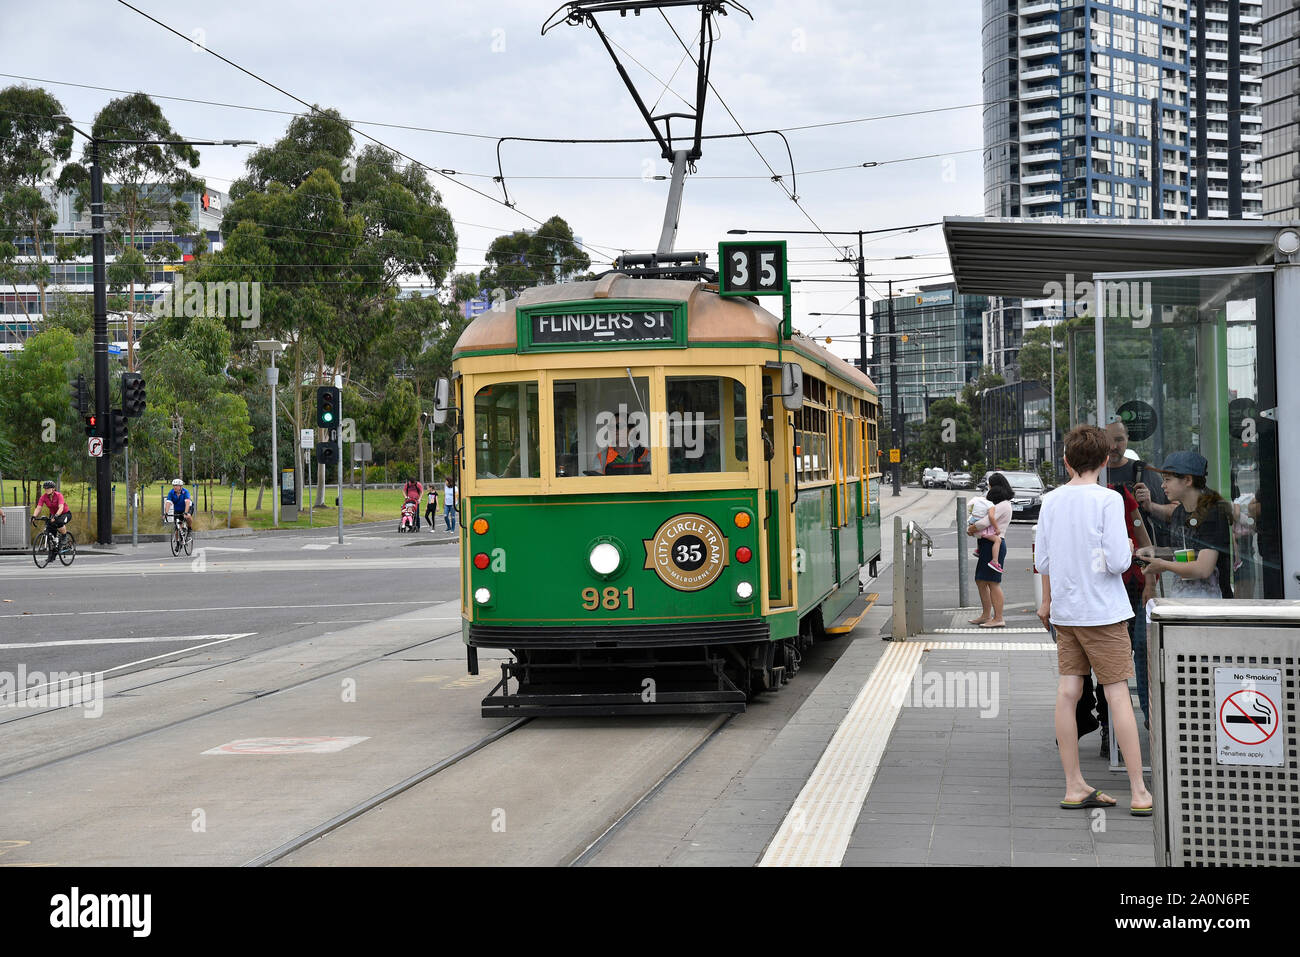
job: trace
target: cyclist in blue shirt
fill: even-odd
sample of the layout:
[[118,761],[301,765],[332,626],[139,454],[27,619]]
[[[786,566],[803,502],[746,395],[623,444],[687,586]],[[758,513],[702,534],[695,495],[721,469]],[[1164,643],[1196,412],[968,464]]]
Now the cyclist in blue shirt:
[[185,488],[182,479],[178,478],[172,482],[172,491],[168,494],[167,499],[172,505],[173,513],[177,521],[183,520],[188,528],[192,529],[192,516],[194,508],[194,501],[190,494]]

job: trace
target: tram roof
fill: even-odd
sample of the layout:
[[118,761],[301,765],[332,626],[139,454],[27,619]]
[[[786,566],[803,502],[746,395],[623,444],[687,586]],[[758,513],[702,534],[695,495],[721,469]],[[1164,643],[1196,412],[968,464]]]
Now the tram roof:
[[[531,287],[499,308],[482,313],[465,328],[453,350],[453,359],[466,353],[511,352],[518,350],[516,309],[552,303],[581,302],[601,299],[678,301],[687,303],[688,345],[721,342],[743,344],[748,342],[778,344],[780,340],[780,319],[746,298],[720,297],[714,288],[703,282],[665,279],[634,278],[614,273],[597,280]],[[875,383],[859,369],[809,339],[796,335],[788,344],[838,377],[873,393],[879,393]]]
[[1249,220],[1113,220],[1050,218],[1041,219],[945,217],[944,234],[957,287],[964,294],[1043,299],[1048,283],[1065,283],[1069,274],[1078,282],[1091,279],[1094,273],[1243,268],[1271,261],[1276,237],[1282,229],[1300,227],[1300,222]]

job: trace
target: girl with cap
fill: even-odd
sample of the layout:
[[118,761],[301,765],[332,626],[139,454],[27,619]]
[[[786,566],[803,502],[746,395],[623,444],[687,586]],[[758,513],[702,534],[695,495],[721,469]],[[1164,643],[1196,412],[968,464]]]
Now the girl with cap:
[[1179,451],[1169,456],[1162,467],[1155,470],[1162,475],[1162,488],[1169,500],[1168,506],[1150,502],[1150,494],[1143,484],[1134,489],[1140,502],[1145,500],[1150,511],[1168,522],[1175,561],[1155,557],[1155,548],[1143,548],[1138,551],[1138,558],[1148,562],[1148,571],[1158,574],[1169,573],[1167,595],[1173,597],[1232,598],[1231,575],[1231,540],[1232,516],[1230,508],[1221,496],[1206,485],[1207,460],[1194,451]]

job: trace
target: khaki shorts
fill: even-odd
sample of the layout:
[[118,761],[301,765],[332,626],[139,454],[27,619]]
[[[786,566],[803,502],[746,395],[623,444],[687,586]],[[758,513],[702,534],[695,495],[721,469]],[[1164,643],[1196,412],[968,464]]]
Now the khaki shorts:
[[1126,680],[1134,675],[1132,649],[1126,620],[1113,624],[1094,626],[1073,626],[1055,625],[1058,649],[1058,669],[1060,675],[1076,675],[1085,676],[1091,671],[1095,673],[1099,684],[1104,685]]

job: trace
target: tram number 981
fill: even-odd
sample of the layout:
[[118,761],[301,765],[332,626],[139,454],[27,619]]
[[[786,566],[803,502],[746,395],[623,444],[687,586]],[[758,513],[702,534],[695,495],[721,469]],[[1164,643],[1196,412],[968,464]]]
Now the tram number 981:
[[625,607],[629,610],[634,610],[634,599],[633,588],[630,586],[620,592],[617,588],[611,586],[598,591],[595,587],[584,588],[581,593],[582,605],[585,610],[593,611],[599,608],[613,611]]

